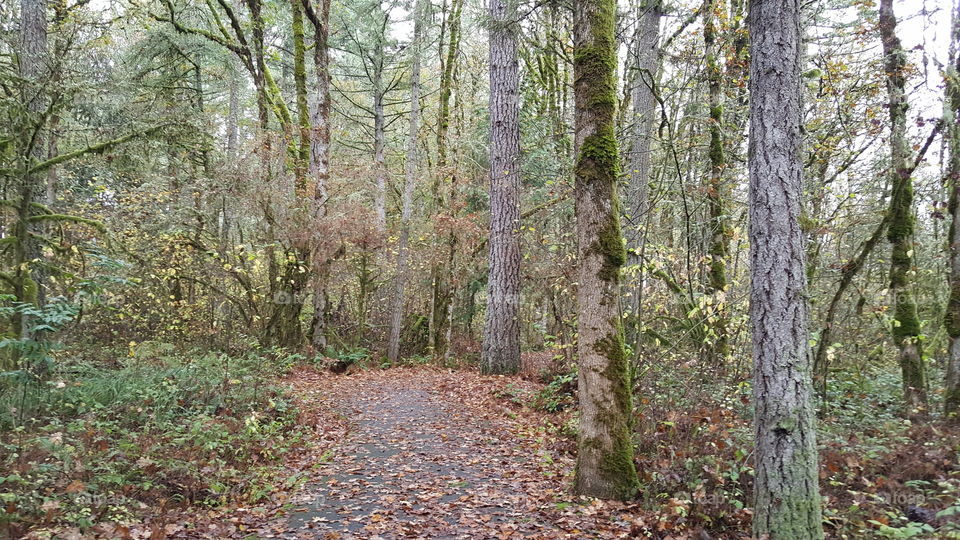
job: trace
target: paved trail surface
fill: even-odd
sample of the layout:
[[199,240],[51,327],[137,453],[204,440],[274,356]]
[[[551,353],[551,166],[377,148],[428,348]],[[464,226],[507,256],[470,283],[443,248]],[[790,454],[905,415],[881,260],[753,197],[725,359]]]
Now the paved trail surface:
[[316,482],[309,485],[295,501],[295,509],[286,520],[287,531],[276,536],[283,538],[571,538],[584,537],[582,531],[561,528],[557,521],[556,505],[548,495],[558,491],[559,479],[549,478],[541,467],[543,458],[521,444],[490,421],[478,418],[429,378],[400,377],[359,381],[340,406],[356,425],[346,442],[336,449]]

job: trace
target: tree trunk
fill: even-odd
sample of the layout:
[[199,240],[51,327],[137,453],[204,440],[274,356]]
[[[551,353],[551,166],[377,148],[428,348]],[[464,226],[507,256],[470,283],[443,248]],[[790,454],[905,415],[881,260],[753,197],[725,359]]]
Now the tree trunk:
[[802,190],[800,74],[800,0],[767,1],[750,0],[748,28],[751,34],[749,172],[749,227],[751,274],[750,309],[753,339],[756,470],[754,492],[754,537],[797,540],[823,538],[818,478],[815,418],[812,399],[808,345],[804,238],[799,224]]
[[328,199],[330,144],[330,114],[331,108],[328,40],[329,32],[330,0],[320,0],[316,9],[310,4],[311,0],[301,0],[304,11],[314,28],[314,68],[315,82],[311,117],[312,133],[310,150],[309,169],[315,180],[312,211],[314,224],[313,283],[312,297],[313,311],[311,326],[311,344],[316,351],[321,351],[327,346],[325,318],[327,274],[329,270],[329,255],[321,238],[325,233],[326,204]]
[[[447,45],[446,56],[442,61],[442,68],[439,89],[439,105],[436,141],[437,147],[437,163],[438,173],[435,177],[439,180],[443,179],[447,174],[443,169],[447,166],[447,137],[449,129],[451,112],[450,107],[450,101],[453,84],[453,74],[455,70],[461,31],[461,26],[460,22],[463,4],[463,0],[452,0],[449,18],[449,41]],[[434,189],[439,193],[439,185]]]
[[383,43],[379,40],[372,59],[373,79],[374,141],[374,156],[375,190],[374,206],[377,231],[382,234],[386,232],[386,211],[387,177],[388,173],[385,158],[385,123],[383,77],[384,59]]
[[[629,180],[627,185],[626,222],[626,240],[628,265],[640,267],[646,239],[646,224],[649,217],[649,186],[652,170],[652,147],[654,121],[657,115],[657,104],[653,90],[657,82],[660,64],[659,43],[659,32],[662,9],[661,0],[649,0],[643,4],[635,38],[637,42],[635,66],[637,72],[632,93],[633,111],[633,130],[629,161]],[[636,341],[643,293],[644,277],[641,269],[637,274],[632,284],[628,284],[626,310],[629,317],[628,340]]]
[[957,421],[960,410],[960,120],[960,50],[960,1],[958,1],[952,16],[952,37],[950,49],[950,59],[946,69],[945,99],[946,103],[944,120],[949,154],[947,177],[951,223],[948,236],[949,272],[948,279],[949,299],[945,317],[945,326],[949,336],[949,342],[945,381],[944,414],[953,421]]
[[892,187],[889,212],[890,220],[887,237],[892,247],[890,275],[890,291],[894,305],[893,339],[898,348],[906,406],[912,410],[925,407],[927,402],[926,385],[922,355],[921,326],[913,293],[911,272],[914,264],[914,215],[913,186],[908,164],[910,149],[906,134],[906,113],[908,106],[905,90],[905,70],[906,54],[896,33],[896,20],[893,10],[893,0],[880,0],[879,28],[883,47],[890,123],[890,175]]
[[[230,61],[227,68],[229,74],[228,111],[226,127],[226,149],[227,165],[234,168],[237,162],[239,141],[240,91],[240,77],[234,62]],[[230,232],[234,218],[228,195],[231,188],[227,187],[227,193],[222,193],[221,200],[220,241],[222,251],[226,252],[230,245]]]
[[576,494],[627,501],[635,496],[639,488],[634,462],[631,437],[632,385],[624,344],[619,305],[619,270],[627,258],[621,230],[617,189],[619,161],[614,124],[617,95],[615,73],[617,63],[615,34],[616,0],[576,0],[574,4],[574,26],[575,164],[575,212],[577,217],[579,360],[578,386],[581,417],[575,483]]
[[300,0],[289,0],[292,17],[292,35],[294,54],[294,82],[297,117],[297,134],[299,143],[296,147],[294,158],[294,166],[296,197],[301,200],[306,196],[306,178],[308,169],[311,145],[311,131],[307,92],[306,71],[306,53],[304,23],[304,13]]
[[[44,142],[45,130],[43,115],[47,105],[47,98],[43,79],[47,72],[47,5],[45,0],[21,0],[21,15],[19,63],[22,84],[22,100],[27,112],[28,124],[23,136],[22,155],[23,175],[19,186],[18,221],[14,229],[17,240],[14,249],[14,294],[19,302],[43,305],[45,298],[45,274],[38,262],[42,256],[42,249],[37,237],[42,234],[42,226],[29,221],[34,212],[33,204],[42,201],[46,190],[46,179],[38,173],[27,172],[31,167],[44,160],[47,149]],[[16,322],[18,335],[22,338],[32,338],[32,322],[29,316],[21,315]]]
[[[451,115],[450,102],[460,43],[463,0],[452,0],[449,18],[449,39],[442,65],[441,77],[439,87],[439,104],[436,143],[437,147],[437,166],[432,187],[434,214],[438,216],[445,210],[453,217],[457,211],[454,203],[456,184],[456,164],[448,165],[448,135]],[[431,296],[429,334],[429,347],[436,359],[448,359],[450,336],[452,329],[449,315],[452,308],[452,263],[455,255],[456,235],[451,231],[443,239],[439,233],[436,237],[436,245],[438,253],[446,250],[446,257],[438,256],[431,267]],[[448,183],[446,196],[443,190]]]
[[391,324],[388,342],[387,359],[392,363],[399,361],[400,340],[404,309],[404,293],[406,273],[408,264],[408,247],[410,232],[410,220],[412,212],[413,194],[418,170],[417,153],[420,107],[420,56],[422,25],[424,15],[423,0],[417,0],[414,9],[414,30],[412,42],[410,46],[411,62],[410,91],[410,111],[404,188],[402,198],[401,221],[400,225],[401,229],[398,248],[397,265],[391,309]]
[[518,22],[516,0],[490,0],[489,62],[490,76],[490,223],[487,309],[482,347],[481,368],[484,373],[517,373],[520,368],[520,339],[519,306],[521,285],[520,262],[520,169],[519,82],[517,43]]
[[723,91],[722,71],[720,66],[716,24],[718,0],[711,0],[705,5],[704,20],[704,35],[709,103],[709,168],[706,190],[708,211],[709,263],[707,293],[717,297],[712,306],[716,311],[712,325],[713,335],[706,352],[711,365],[720,366],[730,353],[727,331],[728,319],[724,294],[727,288],[726,261],[729,255],[729,242],[732,234],[729,226],[724,203],[725,190],[723,177],[726,166],[724,148],[724,132],[722,95]]

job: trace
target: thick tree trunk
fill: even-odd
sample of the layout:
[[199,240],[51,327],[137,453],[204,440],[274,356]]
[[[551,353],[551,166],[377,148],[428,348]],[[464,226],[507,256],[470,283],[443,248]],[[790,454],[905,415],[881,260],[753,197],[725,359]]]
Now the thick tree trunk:
[[753,337],[756,468],[754,495],[754,537],[798,540],[823,538],[818,478],[815,416],[812,401],[805,290],[805,246],[800,224],[802,182],[800,76],[800,0],[750,0],[749,27],[751,38],[750,94],[749,187],[751,285],[750,304]]
[[404,295],[405,281],[408,263],[408,248],[414,189],[418,170],[417,150],[418,142],[420,107],[420,76],[421,60],[420,55],[422,26],[424,15],[423,0],[417,0],[414,9],[414,34],[410,45],[411,63],[410,90],[410,108],[404,188],[402,198],[401,221],[400,225],[401,229],[398,247],[397,266],[391,308],[391,323],[388,343],[387,358],[392,363],[399,361],[400,340],[404,309]]
[[908,106],[905,90],[905,70],[906,54],[896,33],[896,20],[893,10],[893,0],[880,0],[879,28],[884,55],[890,124],[890,175],[892,187],[889,212],[890,222],[887,236],[892,248],[890,275],[890,291],[894,305],[893,339],[899,350],[899,358],[902,374],[905,401],[909,409],[924,408],[927,402],[926,384],[922,354],[921,325],[913,292],[911,274],[914,263],[914,216],[913,185],[909,165],[910,149],[906,133],[906,113]]
[[945,326],[949,336],[949,342],[945,381],[944,412],[947,418],[957,422],[960,411],[960,49],[960,0],[955,7],[952,18],[952,37],[950,51],[950,61],[946,68],[945,98],[946,102],[944,123],[946,127],[946,133],[949,155],[946,185],[949,191],[949,209],[951,217],[951,224],[948,235],[949,271],[948,279],[949,297],[945,318]]
[[[44,160],[46,151],[43,115],[48,103],[43,79],[47,72],[47,4],[45,0],[21,0],[21,15],[19,63],[22,84],[22,100],[27,110],[29,123],[23,136],[22,155],[24,172],[19,187],[18,222],[15,227],[16,243],[14,247],[14,293],[18,301],[40,305],[44,303],[45,274],[38,263],[42,256],[41,246],[37,238],[42,232],[42,227],[29,221],[33,214],[33,204],[42,201],[46,190],[46,179],[40,174],[27,172],[31,167]],[[23,315],[16,321],[18,334],[22,338],[32,338],[30,317]]]
[[621,228],[617,189],[619,161],[614,124],[616,101],[616,81],[615,0],[576,0],[574,4],[574,51],[575,139],[575,212],[577,216],[579,361],[578,387],[581,413],[575,487],[577,494],[624,501],[633,498],[639,490],[631,438],[632,386],[623,338],[619,304],[620,290],[619,283],[620,269],[627,259]]
[[520,339],[519,306],[521,286],[520,261],[520,172],[519,79],[517,45],[518,20],[516,0],[490,0],[489,62],[490,66],[490,206],[491,210],[489,248],[488,293],[485,325],[482,348],[481,368],[484,373],[516,373],[520,367]]

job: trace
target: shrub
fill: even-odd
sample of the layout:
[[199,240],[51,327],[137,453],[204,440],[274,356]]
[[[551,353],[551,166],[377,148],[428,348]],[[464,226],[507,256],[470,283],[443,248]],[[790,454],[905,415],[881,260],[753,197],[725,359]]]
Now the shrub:
[[[81,362],[63,362],[46,382],[29,382],[30,388],[19,387],[0,395],[0,412],[4,419],[0,445],[0,500],[9,510],[0,517],[0,526],[18,527],[17,534],[41,524],[89,527],[99,522],[125,519],[163,501],[177,501],[181,504],[217,505],[229,501],[255,500],[271,490],[271,475],[263,473],[299,444],[302,435],[295,421],[298,411],[281,389],[272,385],[269,380],[287,361],[251,354],[238,358],[215,354],[180,357],[135,355],[122,360],[119,370]],[[19,411],[26,403],[32,412],[26,421],[17,421]]]

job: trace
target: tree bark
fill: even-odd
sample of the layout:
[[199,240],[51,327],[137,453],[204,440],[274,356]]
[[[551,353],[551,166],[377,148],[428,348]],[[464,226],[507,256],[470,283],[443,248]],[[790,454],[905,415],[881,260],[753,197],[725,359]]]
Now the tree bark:
[[906,135],[906,113],[908,106],[905,90],[905,70],[906,54],[896,33],[897,22],[893,10],[893,0],[880,0],[879,27],[884,56],[890,125],[890,178],[892,188],[889,213],[890,221],[887,237],[892,247],[890,274],[890,291],[894,304],[893,339],[899,350],[899,360],[902,374],[905,402],[909,409],[925,408],[927,402],[926,385],[920,337],[921,325],[913,292],[911,274],[914,264],[914,200],[913,185],[908,163],[911,150]]
[[420,79],[421,61],[420,57],[422,26],[424,16],[423,0],[417,0],[414,9],[414,30],[412,42],[410,46],[411,62],[410,89],[410,110],[404,188],[402,198],[401,218],[397,260],[397,265],[391,309],[391,324],[388,342],[387,358],[392,363],[399,361],[400,341],[404,309],[404,295],[405,281],[408,263],[408,248],[414,189],[418,170],[417,148],[418,142],[420,107]]
[[[46,179],[38,172],[29,172],[32,167],[45,160],[45,124],[43,115],[47,105],[47,98],[43,79],[47,72],[48,49],[47,42],[47,0],[21,0],[21,7],[19,65],[22,88],[21,99],[26,108],[28,121],[23,138],[22,149],[23,173],[19,187],[18,220],[14,229],[17,240],[14,249],[14,294],[19,302],[43,305],[45,298],[45,275],[39,262],[42,257],[42,248],[37,238],[42,232],[42,225],[29,221],[34,212],[33,204],[42,201],[46,190]],[[19,337],[26,339],[32,338],[32,323],[29,316],[23,314],[15,321]]]
[[[229,61],[227,68],[229,75],[228,102],[228,112],[226,122],[226,153],[228,167],[234,167],[238,158],[239,136],[240,99],[240,77],[234,62]],[[230,234],[234,218],[231,205],[226,194],[231,190],[228,186],[225,193],[221,193],[220,239],[221,251],[225,252],[230,245]]]
[[328,198],[330,147],[330,116],[331,108],[328,37],[329,27],[330,0],[319,0],[316,10],[311,4],[311,0],[301,0],[304,10],[314,29],[314,74],[315,78],[311,116],[312,132],[309,165],[309,171],[315,180],[312,212],[314,225],[313,282],[312,298],[313,310],[311,325],[311,344],[315,350],[321,351],[327,346],[325,321],[327,276],[329,269],[329,255],[320,236],[325,235],[326,206]]
[[818,478],[815,418],[812,397],[808,343],[804,237],[799,224],[802,192],[800,71],[801,45],[799,0],[751,0],[749,8],[750,55],[749,224],[751,275],[750,308],[753,341],[756,466],[754,493],[754,537],[797,540],[823,538]]
[[[649,218],[649,186],[652,170],[652,146],[654,121],[657,115],[657,105],[654,93],[660,66],[659,35],[660,21],[663,13],[662,0],[648,0],[642,6],[635,39],[637,43],[635,65],[637,72],[632,94],[633,110],[633,129],[629,161],[629,176],[624,217],[626,222],[626,240],[628,265],[641,267],[646,235],[645,224]],[[643,294],[644,276],[641,268],[626,295],[626,310],[629,317],[629,339],[634,342],[639,321]]]
[[292,35],[294,54],[294,82],[297,117],[297,134],[299,143],[296,147],[294,158],[294,168],[296,192],[298,199],[306,196],[306,177],[308,168],[311,144],[311,131],[307,92],[306,71],[306,55],[303,8],[300,0],[289,0],[292,17]]
[[575,0],[574,11],[575,181],[575,211],[577,219],[579,360],[578,383],[581,418],[574,490],[579,494],[608,499],[629,500],[637,494],[639,486],[633,458],[631,435],[632,387],[620,316],[620,269],[627,259],[620,223],[620,211],[617,192],[619,161],[614,124],[617,96],[615,72],[617,62],[615,32],[616,0]]
[[[455,216],[456,164],[448,165],[448,137],[451,113],[450,102],[460,43],[463,0],[452,0],[448,19],[449,29],[449,41],[446,45],[446,51],[441,50],[442,67],[439,88],[439,104],[436,143],[437,147],[437,165],[431,190],[435,216],[440,216],[444,210]],[[443,239],[439,233],[436,238],[436,246],[439,254],[446,250],[446,257],[438,256],[431,267],[431,295],[429,333],[429,345],[434,358],[446,360],[449,356],[450,335],[452,330],[451,318],[452,308],[453,261],[457,244],[455,232],[449,231]]]
[[385,127],[383,70],[385,60],[382,39],[378,39],[374,53],[371,59],[373,64],[373,88],[374,136],[374,156],[375,190],[374,206],[377,231],[382,234],[386,232],[386,211],[387,177],[388,173],[385,158]]
[[949,192],[949,207],[951,222],[948,237],[949,271],[948,277],[949,297],[944,323],[949,337],[948,355],[946,369],[944,403],[944,413],[951,421],[957,421],[960,410],[960,120],[960,50],[960,1],[958,1],[952,14],[952,38],[950,48],[950,60],[946,68],[945,99],[946,103],[944,120],[949,156],[946,184]]
[[[447,173],[443,170],[447,165],[447,138],[449,129],[451,112],[450,107],[450,101],[453,85],[453,74],[455,70],[461,32],[461,16],[463,4],[463,0],[452,0],[449,18],[449,40],[445,54],[445,59],[442,58],[442,68],[439,89],[439,104],[436,140],[437,148],[437,163],[438,173],[436,177],[438,181],[443,179]],[[438,193],[441,187],[437,186],[433,189]]]
[[726,214],[724,176],[726,162],[724,149],[723,74],[720,66],[716,24],[718,0],[711,0],[706,3],[704,14],[704,35],[709,106],[709,169],[706,189],[708,212],[709,269],[708,273],[707,294],[718,296],[712,306],[716,311],[711,325],[714,334],[707,349],[707,357],[712,366],[720,366],[730,353],[727,331],[728,317],[724,295],[727,288],[726,261],[729,255],[729,242],[732,235]]
[[517,42],[518,22],[516,0],[490,0],[489,62],[490,76],[490,223],[487,309],[482,347],[481,368],[484,373],[517,373],[520,367],[520,339],[519,306],[521,285],[520,262],[520,170],[519,85]]

